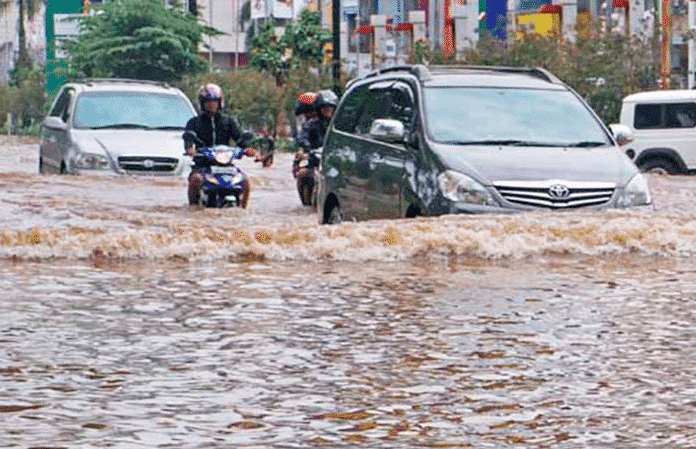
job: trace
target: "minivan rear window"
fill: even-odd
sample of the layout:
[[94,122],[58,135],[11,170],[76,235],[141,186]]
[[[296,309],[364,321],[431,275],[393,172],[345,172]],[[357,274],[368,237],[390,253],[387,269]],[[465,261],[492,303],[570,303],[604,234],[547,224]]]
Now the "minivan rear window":
[[696,126],[696,103],[690,102],[685,102],[681,103],[656,103],[636,104],[634,118],[634,129],[655,129],[678,128],[692,128]]

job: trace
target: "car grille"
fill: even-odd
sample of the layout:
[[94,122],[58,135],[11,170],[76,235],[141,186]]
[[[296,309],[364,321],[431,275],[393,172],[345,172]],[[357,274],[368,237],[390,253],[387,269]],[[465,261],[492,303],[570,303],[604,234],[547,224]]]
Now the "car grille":
[[118,163],[120,168],[126,171],[139,172],[173,172],[176,168],[178,163],[178,159],[169,157],[153,157],[131,156],[122,156],[118,158]]
[[609,202],[615,189],[615,184],[603,182],[571,182],[554,180],[541,182],[529,181],[507,181],[495,182],[494,186],[504,199],[514,204],[533,207],[554,209],[575,208],[591,206],[600,206]]

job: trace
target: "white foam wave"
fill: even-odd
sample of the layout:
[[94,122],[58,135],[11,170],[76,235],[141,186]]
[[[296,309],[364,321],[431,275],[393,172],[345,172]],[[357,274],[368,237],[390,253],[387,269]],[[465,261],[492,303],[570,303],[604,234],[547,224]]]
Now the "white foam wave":
[[687,257],[696,253],[696,224],[692,219],[648,216],[625,212],[605,212],[594,214],[525,214],[498,216],[452,216],[406,220],[348,223],[331,226],[312,225],[266,226],[203,226],[199,223],[176,223],[165,230],[148,228],[120,230],[71,227],[64,229],[38,228],[0,231],[0,258],[34,259],[106,257],[116,259],[173,259],[191,260],[257,259],[276,260],[398,261],[414,258],[474,257],[488,259],[519,259],[536,255],[570,255],[635,254],[653,256]]

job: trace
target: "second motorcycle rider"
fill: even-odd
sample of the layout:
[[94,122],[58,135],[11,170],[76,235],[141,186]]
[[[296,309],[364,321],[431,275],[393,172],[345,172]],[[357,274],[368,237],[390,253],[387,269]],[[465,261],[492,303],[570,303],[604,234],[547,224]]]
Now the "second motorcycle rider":
[[338,104],[338,98],[334,92],[329,90],[322,90],[318,94],[314,103],[314,109],[316,117],[304,122],[297,138],[298,149],[293,166],[293,174],[297,180],[297,188],[303,205],[315,205],[316,178],[320,155],[316,153],[323,145],[324,139],[335,110]]

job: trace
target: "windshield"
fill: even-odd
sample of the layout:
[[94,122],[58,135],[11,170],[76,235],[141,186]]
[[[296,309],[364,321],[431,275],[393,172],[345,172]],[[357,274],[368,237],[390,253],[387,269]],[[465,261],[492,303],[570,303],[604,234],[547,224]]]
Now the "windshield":
[[425,89],[424,97],[427,121],[431,137],[439,142],[478,145],[482,144],[524,146],[566,146],[589,147],[607,145],[612,143],[596,118],[572,92],[555,90],[473,87],[430,87]]
[[196,114],[191,106],[181,97],[171,94],[116,92],[94,92],[80,95],[75,107],[74,120],[74,127],[83,129],[88,128],[144,128],[167,129],[184,129],[186,122]]

